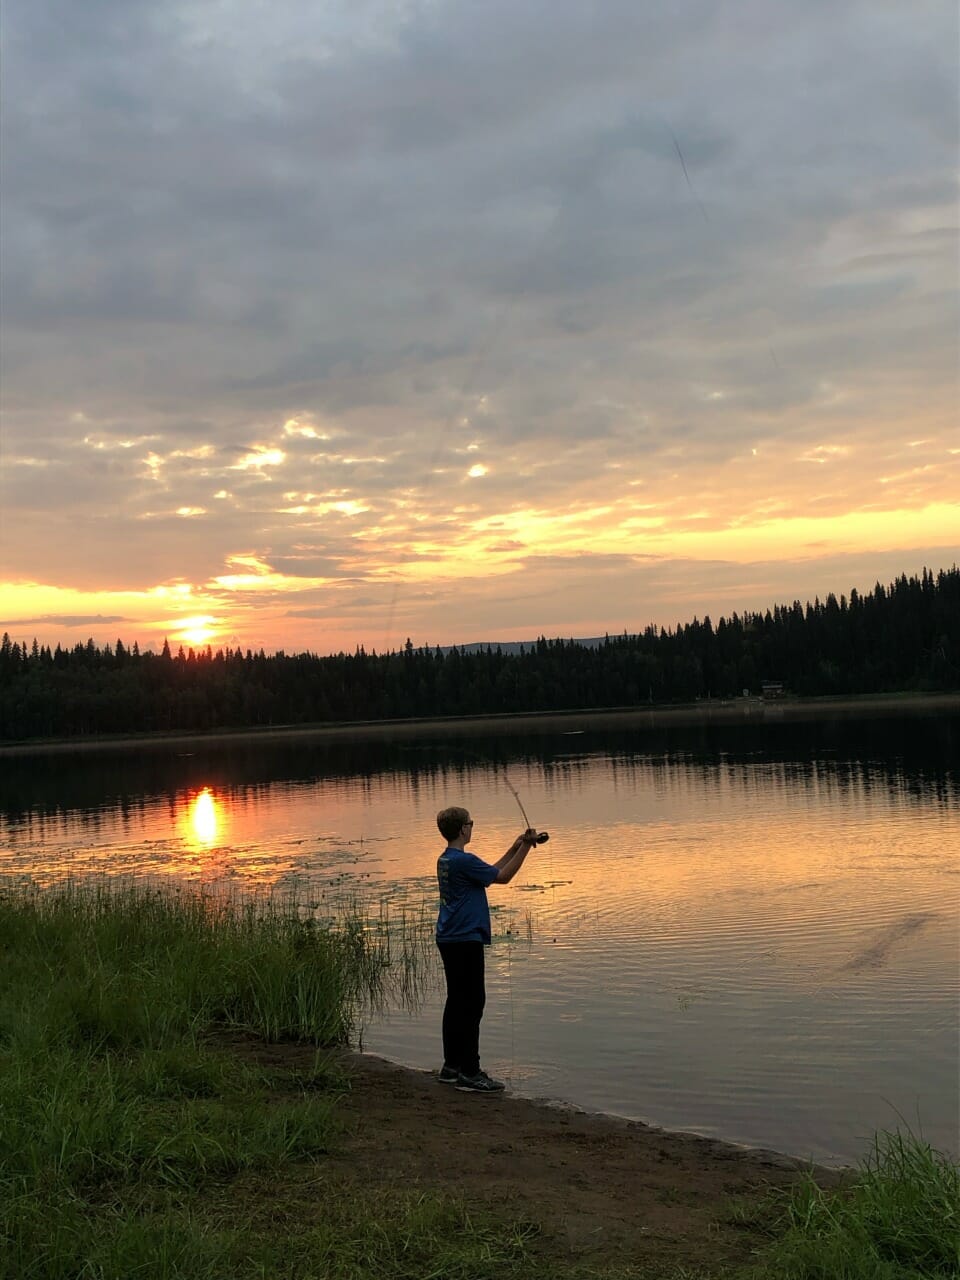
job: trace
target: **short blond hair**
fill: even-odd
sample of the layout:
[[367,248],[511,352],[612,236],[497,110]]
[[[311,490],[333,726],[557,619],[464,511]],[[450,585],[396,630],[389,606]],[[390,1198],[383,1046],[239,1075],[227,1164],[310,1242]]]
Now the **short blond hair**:
[[437,815],[437,827],[446,840],[453,840],[458,837],[462,828],[469,820],[469,811],[463,807],[453,806],[441,810]]

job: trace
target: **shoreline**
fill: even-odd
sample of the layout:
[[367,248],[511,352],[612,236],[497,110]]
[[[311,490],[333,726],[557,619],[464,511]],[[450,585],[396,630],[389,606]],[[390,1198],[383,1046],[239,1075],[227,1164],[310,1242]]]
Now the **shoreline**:
[[[594,1108],[588,1108],[569,1101],[544,1095],[532,1096],[516,1093],[508,1085],[501,1097],[527,1112],[529,1118],[544,1112],[579,1118],[586,1126],[596,1122],[598,1129],[631,1133],[639,1129],[666,1142],[698,1150],[703,1154],[726,1161],[738,1161],[764,1169],[775,1169],[795,1173],[808,1173],[819,1181],[841,1180],[855,1174],[855,1166],[846,1164],[826,1165],[805,1157],[766,1147],[757,1147],[728,1138],[712,1137],[693,1130],[668,1128],[652,1122]],[[420,1085],[443,1087],[438,1084],[435,1072],[386,1058],[382,1055],[354,1049],[343,1050],[340,1057],[346,1068],[374,1077],[392,1075],[407,1082],[412,1089]]]
[[[401,1185],[420,1197],[438,1196],[446,1204],[466,1203],[482,1217],[536,1224],[530,1245],[531,1274],[648,1274],[740,1275],[755,1263],[768,1238],[763,1226],[771,1194],[787,1192],[811,1177],[824,1191],[849,1186],[854,1170],[828,1168],[763,1149],[751,1148],[544,1099],[464,1093],[439,1083],[435,1074],[352,1049],[338,1049],[326,1059],[345,1081],[338,1105],[343,1134],[326,1161],[323,1181],[338,1194],[384,1200]],[[216,1036],[219,1047],[266,1071],[306,1071],[315,1060],[315,1049],[302,1043],[267,1043],[241,1033]]]
[[[464,1200],[480,1212],[538,1224],[538,1242],[533,1256],[586,1268],[591,1274],[639,1267],[643,1274],[713,1274],[752,1263],[765,1238],[749,1226],[774,1192],[785,1192],[810,1177],[825,1190],[849,1185],[851,1169],[830,1169],[764,1149],[751,1148],[555,1102],[503,1094],[481,1097],[440,1084],[432,1072],[406,1067],[374,1054],[340,1049],[333,1056],[347,1083],[338,1106],[344,1122],[343,1146],[332,1155],[327,1173],[334,1183],[381,1198],[401,1184],[421,1195],[439,1195],[448,1203]],[[296,1044],[267,1044],[239,1036],[223,1046],[264,1068],[307,1066],[313,1050]]]
[[259,742],[278,743],[309,739],[413,737],[436,732],[457,736],[469,736],[484,728],[514,732],[559,728],[572,730],[637,726],[647,728],[715,723],[760,723],[824,718],[927,713],[931,711],[960,712],[960,691],[929,693],[902,693],[778,699],[738,698],[659,706],[599,708],[584,710],[490,714],[465,717],[435,717],[338,722],[329,724],[285,725],[202,731],[159,731],[154,733],[71,738],[31,739],[0,743],[0,757],[91,752],[206,744],[216,747]]

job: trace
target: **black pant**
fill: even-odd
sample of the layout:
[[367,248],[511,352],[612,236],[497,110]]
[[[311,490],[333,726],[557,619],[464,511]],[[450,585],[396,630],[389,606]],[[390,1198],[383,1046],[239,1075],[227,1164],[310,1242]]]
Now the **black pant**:
[[479,1031],[485,1003],[484,964],[484,945],[479,942],[437,943],[442,959],[446,978],[447,994],[443,1015],[442,1028],[444,1063],[469,1076],[479,1072]]

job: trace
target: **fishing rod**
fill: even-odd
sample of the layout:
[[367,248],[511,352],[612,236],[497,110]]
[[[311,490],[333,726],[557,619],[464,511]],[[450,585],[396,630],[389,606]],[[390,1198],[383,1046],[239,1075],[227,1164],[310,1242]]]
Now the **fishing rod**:
[[[473,760],[486,767],[493,766],[494,770],[500,774],[507,788],[513,796],[524,822],[526,830],[530,830],[532,826],[517,789],[509,775],[505,764],[491,753],[482,754],[476,751],[470,751],[460,748],[460,754],[465,760]],[[537,834],[534,844],[546,844],[549,839],[549,832],[543,831]]]
[[[530,830],[532,825],[529,820],[518,792],[509,777],[505,765],[501,764],[499,767],[506,785],[513,796],[523,817],[526,829]],[[538,833],[534,842],[539,845],[546,843],[549,839],[549,833],[545,831]]]

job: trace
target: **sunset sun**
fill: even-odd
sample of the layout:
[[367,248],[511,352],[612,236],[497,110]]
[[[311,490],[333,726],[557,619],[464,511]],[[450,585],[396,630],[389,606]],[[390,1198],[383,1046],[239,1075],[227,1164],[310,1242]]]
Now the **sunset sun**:
[[213,640],[217,635],[216,620],[207,616],[199,616],[185,619],[174,637],[178,641],[187,643],[193,646],[204,646]]

